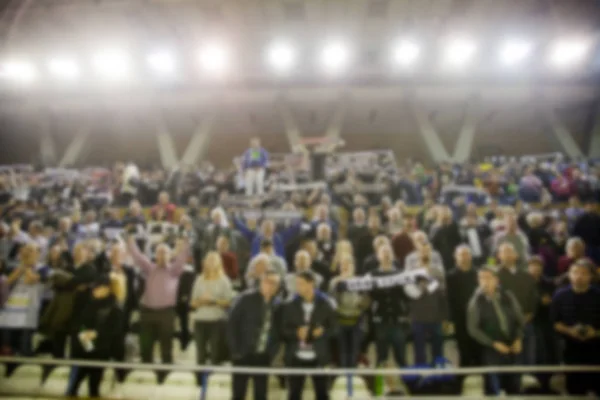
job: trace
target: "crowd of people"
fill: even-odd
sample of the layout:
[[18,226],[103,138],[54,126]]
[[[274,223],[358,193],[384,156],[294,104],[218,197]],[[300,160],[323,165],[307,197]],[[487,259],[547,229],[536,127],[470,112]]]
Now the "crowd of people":
[[[146,181],[134,165],[118,165],[113,171],[95,170],[47,181],[48,172],[13,168],[4,174],[0,234],[0,338],[2,355],[30,356],[46,353],[58,358],[125,361],[127,336],[138,335],[141,362],[150,364],[158,341],[161,363],[173,364],[173,338],[177,337],[183,350],[193,341],[198,365],[232,363],[236,366],[310,368],[316,399],[327,399],[331,381],[317,371],[330,364],[346,368],[387,365],[389,349],[398,368],[445,364],[444,341],[453,336],[458,346],[459,366],[595,365],[600,358],[600,290],[598,285],[600,258],[599,169],[593,162],[495,160],[476,165],[441,165],[430,172],[418,163],[397,166],[378,156],[366,158],[367,166],[359,171],[337,164],[342,158],[357,162],[358,157],[331,154],[322,182],[291,173],[289,182],[268,185],[269,155],[255,140],[238,167],[252,188],[232,185],[225,173],[195,174],[196,184],[185,186],[190,173]],[[90,395],[98,397],[103,368],[73,367],[66,394],[74,396],[87,376]],[[267,399],[267,375],[233,374],[233,399],[244,399],[249,379],[253,380],[254,399]],[[522,392],[520,374],[486,374],[486,394]],[[598,373],[567,373],[566,384],[569,394],[600,393]],[[306,376],[294,375],[282,380],[290,399],[301,399]],[[550,373],[536,374],[540,391],[551,394]],[[130,370],[117,369],[117,381],[123,383]],[[412,340],[414,352],[411,363],[405,349]],[[159,370],[156,381],[163,383],[168,373]],[[43,380],[52,373],[52,367],[44,367]],[[34,347],[35,333],[44,336]],[[375,359],[369,358],[371,344],[375,349]],[[7,374],[19,366],[9,363]],[[89,193],[108,192],[100,198]]]

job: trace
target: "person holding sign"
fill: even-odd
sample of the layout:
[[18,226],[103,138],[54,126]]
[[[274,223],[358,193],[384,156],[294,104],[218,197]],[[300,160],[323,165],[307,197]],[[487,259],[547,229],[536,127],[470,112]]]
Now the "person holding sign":
[[[12,354],[16,353],[22,356],[32,356],[32,336],[38,325],[39,310],[41,303],[43,288],[40,275],[36,269],[39,257],[39,251],[35,243],[29,243],[22,246],[19,252],[19,264],[8,277],[6,283],[9,288],[9,293],[3,308],[0,312],[0,328],[2,332],[3,345],[2,354]],[[17,346],[13,345],[18,342]]]
[[260,195],[264,194],[264,182],[265,172],[269,162],[269,154],[260,144],[260,140],[257,138],[253,138],[250,142],[250,148],[246,150],[243,156],[243,165],[245,180],[245,192],[247,196]]

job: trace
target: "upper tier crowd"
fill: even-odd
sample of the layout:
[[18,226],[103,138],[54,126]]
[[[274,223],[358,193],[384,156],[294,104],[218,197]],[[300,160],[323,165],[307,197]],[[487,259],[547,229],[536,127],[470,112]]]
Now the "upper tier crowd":
[[[597,286],[600,261],[599,167],[592,161],[571,162],[558,157],[514,160],[496,159],[469,165],[442,164],[431,170],[411,161],[398,166],[388,153],[311,153],[301,160],[275,163],[255,139],[231,172],[217,171],[212,168],[142,171],[133,163],[119,164],[112,169],[38,169],[27,166],[7,166],[0,178],[2,212],[0,230],[0,338],[2,353],[29,356],[48,353],[58,358],[126,361],[127,334],[138,334],[141,362],[153,362],[153,347],[158,341],[162,363],[172,363],[173,336],[178,338],[183,349],[194,342],[198,365],[228,362],[241,366],[320,368],[327,366],[384,365],[391,349],[397,366],[445,364],[443,341],[452,335],[458,344],[459,366],[539,364],[595,365],[600,358],[600,290]],[[82,381],[88,376],[91,396],[98,396],[103,368],[73,368],[66,395],[75,396]],[[521,392],[520,374],[487,374],[485,381],[486,394]],[[266,399],[266,376],[234,374],[232,399],[244,399],[249,378],[254,380],[254,399]],[[566,386],[570,394],[600,393],[597,373],[569,373]],[[290,376],[284,381],[290,399],[301,399],[305,376]],[[329,381],[316,372],[311,375],[317,400],[328,399]],[[551,374],[535,374],[542,392],[550,392]],[[405,350],[408,340],[413,340],[413,362],[408,361]],[[129,371],[117,369],[117,380],[122,383]],[[366,357],[371,343],[375,348],[376,359]],[[34,347],[36,332],[45,338]],[[167,373],[156,372],[160,384]],[[44,367],[44,380],[53,370]],[[9,364],[8,374],[19,365]]]

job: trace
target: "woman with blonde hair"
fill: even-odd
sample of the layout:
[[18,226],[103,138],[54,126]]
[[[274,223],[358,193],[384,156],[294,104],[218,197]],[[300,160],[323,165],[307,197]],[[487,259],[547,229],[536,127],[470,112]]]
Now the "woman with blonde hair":
[[338,283],[355,276],[354,258],[348,253],[344,253],[339,256],[339,275],[330,282],[329,291],[331,296],[336,300],[337,306],[336,310],[339,326],[338,339],[340,363],[340,367],[345,368],[354,368],[357,364],[363,332],[363,316],[370,303],[369,297],[362,293],[345,291],[341,292],[337,290]]
[[200,366],[206,363],[208,351],[210,348],[210,358],[213,365],[222,362],[222,350],[224,342],[227,310],[234,295],[231,282],[224,272],[220,255],[215,250],[207,253],[203,261],[203,269],[196,279],[193,287],[190,305],[193,311],[192,315],[197,356],[197,362]]
[[335,251],[332,261],[331,268],[331,273],[335,274],[339,273],[341,261],[344,256],[349,255],[353,260],[354,254],[352,243],[348,240],[338,240],[336,244]]

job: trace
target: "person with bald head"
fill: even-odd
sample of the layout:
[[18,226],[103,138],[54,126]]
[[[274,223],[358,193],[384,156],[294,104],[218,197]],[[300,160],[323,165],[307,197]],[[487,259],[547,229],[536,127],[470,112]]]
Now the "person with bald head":
[[314,277],[316,288],[321,288],[325,281],[322,275],[312,270],[312,260],[308,251],[304,250],[299,250],[296,254],[294,260],[294,270],[286,275],[284,282],[285,287],[288,299],[292,299],[296,294],[296,278],[298,273],[310,272]]

